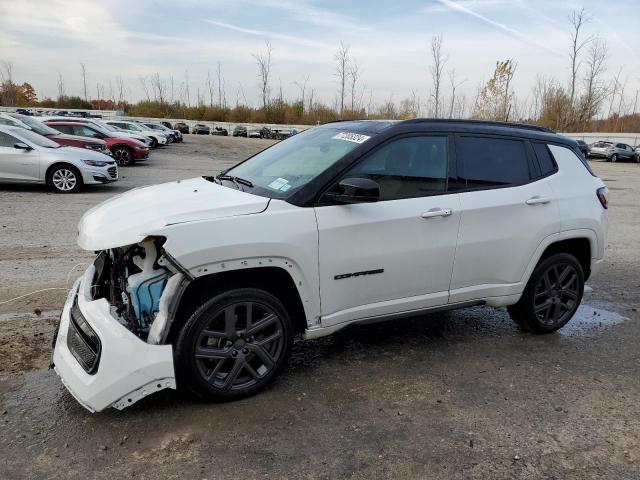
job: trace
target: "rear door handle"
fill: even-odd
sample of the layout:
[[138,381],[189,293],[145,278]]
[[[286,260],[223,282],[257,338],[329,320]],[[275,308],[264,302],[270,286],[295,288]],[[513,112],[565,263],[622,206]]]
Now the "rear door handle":
[[452,213],[452,209],[448,208],[444,208],[446,209],[433,209],[428,211],[421,214],[421,218],[428,219],[428,218],[441,217],[446,217],[451,215]]
[[547,204],[552,200],[550,199],[545,197],[535,196],[525,201],[527,202],[524,202],[528,205]]

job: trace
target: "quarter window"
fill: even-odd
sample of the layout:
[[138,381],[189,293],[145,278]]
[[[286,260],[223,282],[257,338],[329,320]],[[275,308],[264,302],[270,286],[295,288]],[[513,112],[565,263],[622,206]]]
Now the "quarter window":
[[469,188],[475,189],[499,187],[523,184],[530,181],[529,164],[524,141],[519,140],[483,137],[459,137],[457,145],[457,154],[460,161],[460,167],[461,171],[459,175]]
[[349,177],[356,177],[369,178],[377,182],[380,186],[380,200],[389,200],[420,197],[446,192],[447,186],[447,137],[429,136],[411,136],[390,142],[366,157],[346,174],[344,178]]
[[541,176],[546,176],[550,174],[555,171],[556,167],[555,163],[552,157],[546,144],[538,143],[534,142],[532,144],[541,169]]

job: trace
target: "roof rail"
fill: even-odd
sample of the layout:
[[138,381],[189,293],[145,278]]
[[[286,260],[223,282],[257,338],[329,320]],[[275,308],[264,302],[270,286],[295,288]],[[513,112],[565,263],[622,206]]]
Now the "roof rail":
[[448,119],[426,118],[420,118],[416,119],[408,120],[402,123],[450,123],[484,125],[502,127],[526,129],[548,133],[557,133],[551,129],[545,127],[523,123],[511,122],[505,122],[470,119]]

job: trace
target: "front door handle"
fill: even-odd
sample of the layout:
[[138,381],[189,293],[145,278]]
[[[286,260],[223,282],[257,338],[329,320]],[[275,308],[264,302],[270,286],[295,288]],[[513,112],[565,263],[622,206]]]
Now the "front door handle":
[[552,200],[550,199],[545,197],[535,196],[525,201],[527,202],[524,202],[528,205],[547,204]]
[[452,213],[452,209],[448,208],[443,209],[435,208],[437,209],[432,209],[428,211],[421,214],[421,218],[425,219],[437,217],[446,217],[451,215]]

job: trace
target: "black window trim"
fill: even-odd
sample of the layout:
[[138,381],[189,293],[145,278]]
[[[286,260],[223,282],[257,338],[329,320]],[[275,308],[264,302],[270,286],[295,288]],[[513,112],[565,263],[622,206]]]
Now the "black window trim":
[[[452,132],[442,131],[414,131],[412,132],[403,132],[386,138],[351,160],[340,172],[335,175],[320,189],[314,201],[310,206],[314,207],[335,206],[338,204],[331,202],[323,201],[324,195],[341,180],[348,177],[344,176],[348,171],[391,142],[410,137],[447,137],[447,183],[443,192],[437,192],[418,197],[411,197],[386,200],[380,200],[384,202],[407,200],[437,196],[447,195],[458,193],[457,186],[458,181],[457,177],[455,157],[452,153],[455,145]],[[455,188],[451,189],[452,183]]]
[[[538,140],[530,140],[530,144],[533,150],[533,154],[539,169],[539,173],[538,180],[541,179],[547,178],[558,173],[559,169],[557,162],[555,158],[549,148],[549,144],[546,142]],[[542,175],[542,164],[538,156],[533,147],[534,144],[539,144],[544,146],[547,150],[554,166],[554,169],[550,172],[546,174]]]
[[[473,188],[469,188],[466,184],[466,179],[459,176],[457,179],[459,187],[458,193],[471,192],[519,187],[539,181],[541,179],[539,176],[540,172],[533,148],[530,144],[530,138],[517,136],[482,133],[468,133],[458,133],[454,134],[456,146],[458,145],[460,138],[467,137],[471,137],[493,139],[500,139],[523,142],[525,149],[529,174],[529,181],[525,182],[502,185]],[[457,171],[463,172],[462,158],[456,155]]]

